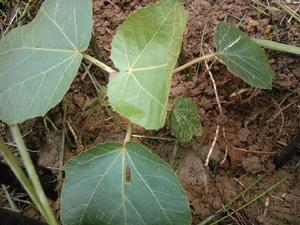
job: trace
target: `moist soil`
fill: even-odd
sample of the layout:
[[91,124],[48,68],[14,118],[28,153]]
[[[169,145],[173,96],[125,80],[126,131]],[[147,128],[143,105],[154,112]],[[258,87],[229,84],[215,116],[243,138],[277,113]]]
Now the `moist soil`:
[[[157,131],[146,131],[138,126],[134,126],[134,134],[145,136],[134,139],[150,147],[176,170],[182,184],[187,193],[194,224],[198,224],[210,216],[215,216],[219,219],[227,215],[219,224],[264,224],[268,225],[287,224],[295,225],[300,224],[300,197],[299,154],[300,85],[300,58],[294,55],[267,50],[270,62],[276,74],[272,90],[258,90],[250,87],[227,71],[225,67],[217,61],[209,62],[211,72],[215,80],[222,108],[218,107],[212,82],[205,66],[201,64],[190,68],[173,76],[172,87],[170,95],[170,109],[175,96],[184,96],[191,99],[197,104],[203,127],[203,135],[187,143],[177,143],[164,139],[171,136],[169,126]],[[40,166],[48,167],[58,176],[59,160],[62,149],[62,132],[65,131],[64,159],[67,160],[94,145],[108,140],[121,141],[126,134],[126,120],[111,110],[103,93],[98,94],[83,66],[68,92],[61,103],[49,112],[45,118],[36,118],[23,123],[21,127],[27,146],[32,152],[32,156]],[[300,24],[283,10],[275,11],[266,9],[249,0],[183,0],[185,7],[188,11],[189,18],[179,62],[182,64],[199,56],[201,52],[209,53],[214,50],[214,35],[217,22],[225,19],[253,37],[267,39],[293,45],[300,46]],[[110,44],[119,24],[135,10],[156,1],[144,0],[94,0],[94,41],[89,51],[111,66],[110,55]],[[12,189],[8,189],[16,201],[17,206],[24,214],[34,218],[39,218],[38,213],[25,195]],[[101,71],[85,62],[86,66],[90,67],[90,72],[103,87],[107,84],[107,76]],[[8,143],[12,143],[8,127],[0,123],[0,134]],[[203,165],[215,137],[216,141],[208,167]],[[242,195],[229,206],[223,207],[251,185],[252,189]],[[59,218],[60,205],[59,200],[51,202]],[[3,194],[0,199],[0,205],[9,207]],[[288,4],[295,10],[300,4]],[[2,27],[7,26],[9,18],[4,20]],[[58,185],[56,189],[60,192],[62,186]],[[269,1],[259,1],[266,5]],[[253,201],[260,193],[265,193]],[[32,9],[34,15],[37,6]],[[14,12],[8,10],[8,16]],[[59,185],[63,181],[58,179]]]

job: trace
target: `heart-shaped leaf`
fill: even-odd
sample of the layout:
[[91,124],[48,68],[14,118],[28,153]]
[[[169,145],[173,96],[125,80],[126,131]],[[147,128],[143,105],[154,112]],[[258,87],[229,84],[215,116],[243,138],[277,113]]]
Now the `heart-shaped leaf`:
[[174,107],[173,111],[171,115],[171,131],[172,135],[176,137],[179,141],[188,141],[192,139],[194,135],[198,136],[202,134],[202,126],[200,121],[199,120],[199,114],[197,108],[195,104],[192,100],[182,97],[177,97],[175,100]]
[[230,25],[223,22],[220,22],[217,27],[217,30],[215,39],[218,55],[225,65],[227,66],[228,70],[245,81],[248,84],[254,87],[268,89],[272,87],[272,80],[275,75],[268,61],[267,55],[265,53],[258,45],[245,34],[234,27]]
[[135,13],[126,20],[120,27],[112,42],[112,53],[111,57],[115,65],[120,71],[110,82],[108,88],[108,94],[110,103],[115,110],[122,115],[128,117],[131,121],[140,125],[148,129],[156,129],[160,128],[164,125],[166,117],[166,110],[171,82],[172,73],[180,52],[183,32],[187,21],[187,14],[179,0],[166,0],[158,4],[144,8]]
[[38,14],[31,23],[13,30],[0,41],[0,119],[8,124],[13,124],[22,122],[27,119],[37,116],[42,116],[50,109],[60,102],[63,96],[67,91],[79,68],[82,58],[81,52],[87,49],[91,37],[92,21],[92,5],[91,0],[46,0],[41,7]]
[[74,225],[86,224],[109,225],[109,224],[118,225],[190,225],[191,221],[187,200],[184,192],[174,172],[161,160],[150,152],[146,147],[136,143],[130,142],[124,147],[120,144],[108,143],[99,145],[81,154],[67,163],[66,168],[66,176],[62,194],[62,208],[61,217],[64,225]]

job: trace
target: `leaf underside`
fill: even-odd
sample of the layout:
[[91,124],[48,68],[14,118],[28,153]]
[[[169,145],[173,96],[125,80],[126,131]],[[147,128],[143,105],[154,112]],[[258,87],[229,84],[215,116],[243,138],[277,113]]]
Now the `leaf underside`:
[[69,88],[72,81],[76,75],[82,59],[81,52],[87,49],[91,37],[92,21],[92,4],[91,0],[46,0],[41,7],[38,14],[30,24],[19,27],[13,30],[0,41],[0,119],[8,124],[16,124],[37,116],[42,116],[53,107],[60,102],[62,98]]
[[188,141],[192,139],[194,135],[198,136],[202,134],[202,127],[201,123],[199,119],[199,116],[197,108],[195,104],[192,100],[182,97],[177,97],[175,100],[174,107],[173,111],[171,115],[171,131],[172,135],[176,137],[179,141]]
[[119,225],[189,225],[191,221],[187,200],[184,192],[175,174],[159,157],[154,155],[145,147],[137,143],[129,142],[124,149],[121,144],[110,143],[101,144],[81,154],[67,163],[66,168],[66,176],[62,193],[62,206],[61,217],[64,225],[83,225],[87,224],[108,225],[108,224]]
[[164,126],[166,115],[166,110],[173,70],[180,52],[183,32],[187,21],[187,14],[180,1],[174,0],[166,0],[158,4],[147,7],[138,11],[131,16],[121,25],[113,39],[111,57],[115,66],[119,69],[119,73],[115,78],[111,80],[108,86],[108,94],[109,100],[112,106],[117,112],[147,129],[158,129]]
[[265,89],[270,89],[272,86],[272,80],[275,75],[268,61],[266,53],[253,41],[245,34],[234,27],[228,24],[223,22],[219,22],[217,26],[217,30],[215,39],[218,55],[225,65],[227,66],[228,70],[245,81],[248,84],[254,87]]

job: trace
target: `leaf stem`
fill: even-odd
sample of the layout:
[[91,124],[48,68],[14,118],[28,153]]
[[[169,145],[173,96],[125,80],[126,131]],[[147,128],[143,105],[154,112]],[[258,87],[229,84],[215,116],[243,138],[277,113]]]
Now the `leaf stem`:
[[259,46],[270,49],[278,51],[290,53],[300,55],[300,47],[292,46],[293,45],[284,44],[268,40],[260,39],[253,38],[252,40],[256,42]]
[[40,202],[40,207],[42,208],[47,221],[50,225],[58,225],[58,224],[49,206],[47,198],[44,192],[38,176],[35,170],[34,166],[27,149],[20,131],[17,125],[13,125],[9,128],[11,128],[12,135],[15,142],[22,158],[23,162],[28,174],[30,179],[31,179],[32,185]]
[[176,73],[185,69],[189,67],[202,61],[207,60],[213,58],[217,55],[216,53],[212,53],[212,54],[205,55],[195,59],[183,65],[176,68],[173,72],[174,73]]
[[125,147],[127,143],[131,140],[132,132],[133,128],[132,130],[132,124],[130,121],[128,124],[127,132],[124,140],[123,147]]
[[109,73],[115,73],[116,71],[102,62],[95,58],[85,53],[83,53],[83,57],[94,64],[99,67],[105,71]]

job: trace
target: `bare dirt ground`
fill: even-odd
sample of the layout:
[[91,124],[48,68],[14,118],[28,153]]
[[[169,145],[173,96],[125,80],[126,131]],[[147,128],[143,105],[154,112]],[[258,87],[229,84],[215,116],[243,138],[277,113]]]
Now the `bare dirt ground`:
[[[170,104],[175,96],[181,95],[192,99],[197,105],[203,125],[204,134],[189,143],[181,144],[163,140],[162,138],[170,137],[168,126],[158,131],[146,131],[136,126],[133,133],[148,136],[157,137],[161,139],[138,138],[137,140],[147,145],[175,168],[188,195],[194,224],[198,224],[209,216],[216,215],[219,219],[227,215],[229,216],[218,224],[253,224],[278,225],[285,224],[296,225],[300,224],[300,199],[299,154],[294,146],[295,153],[288,160],[278,161],[278,156],[286,151],[288,145],[294,142],[299,146],[298,134],[300,127],[300,60],[298,56],[268,50],[269,59],[276,74],[272,90],[259,90],[251,88],[227,71],[225,67],[218,62],[210,62],[212,73],[216,81],[222,107],[222,113],[218,107],[211,79],[204,65],[199,65],[173,76]],[[91,146],[106,140],[120,140],[125,136],[126,122],[108,107],[106,100],[97,94],[83,66],[62,103],[48,113],[47,120],[39,118],[28,121],[21,125],[28,148],[34,151],[33,156],[40,165],[52,168],[58,168],[61,148],[61,131],[65,125],[66,131],[65,160],[70,158]],[[269,11],[250,0],[183,0],[184,4],[189,14],[189,21],[184,37],[184,41],[180,60],[181,64],[199,56],[201,51],[208,53],[214,49],[214,34],[217,22],[225,19],[247,33],[252,37],[263,38],[293,45],[300,46],[300,24],[282,11]],[[94,19],[95,23],[93,33],[106,63],[110,64],[110,44],[119,24],[133,11],[156,1],[144,0],[94,0]],[[18,207],[27,215],[38,218],[38,214],[32,204],[17,201]],[[90,71],[103,86],[107,83],[107,79],[103,73],[92,66]],[[204,161],[215,137],[217,139],[209,168],[204,167]],[[246,189],[251,184],[251,189],[217,215],[216,212]],[[8,142],[12,141],[8,129],[4,124],[0,124],[0,134]],[[59,199],[52,204],[59,217]],[[8,206],[4,194],[0,199],[0,205]],[[56,131],[48,121],[48,130],[44,123],[50,119],[58,130]],[[264,194],[251,203],[254,198],[271,188],[270,192]],[[288,4],[295,10],[300,4]],[[9,189],[13,196],[20,196],[13,190]],[[241,206],[246,206],[250,202],[249,206],[237,211]],[[174,158],[174,147],[178,152]],[[259,1],[266,5],[269,1]],[[52,169],[56,175],[58,170]],[[28,198],[20,197],[28,202]],[[219,130],[217,137],[215,132]],[[275,185],[282,180],[281,184]]]

